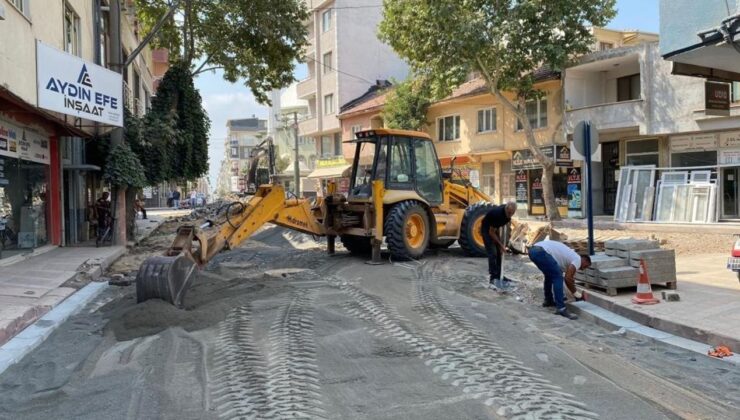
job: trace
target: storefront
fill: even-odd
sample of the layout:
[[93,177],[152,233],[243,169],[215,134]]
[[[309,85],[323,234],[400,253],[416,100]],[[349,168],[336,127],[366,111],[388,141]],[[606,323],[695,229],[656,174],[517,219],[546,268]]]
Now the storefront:
[[21,124],[8,118],[0,117],[0,244],[3,250],[1,257],[6,257],[51,243],[51,233],[54,226],[51,219],[58,219],[58,215],[53,214],[49,203],[52,172],[50,168],[51,154],[49,136],[36,129]]
[[[314,180],[316,184],[315,190],[318,194],[322,194],[326,192],[327,186],[329,181],[334,181],[337,187],[337,192],[348,195],[349,189],[352,167],[343,156],[318,160],[316,164],[316,169],[310,173],[306,178]],[[304,187],[304,191],[311,190]]]
[[[533,216],[542,216],[546,215],[542,179],[543,170],[530,149],[515,150],[512,154],[511,166],[514,171],[515,191],[515,196],[520,209],[526,209],[526,214]],[[569,211],[570,194],[580,196],[580,190],[568,185],[569,169],[573,167],[573,163],[568,146],[544,146],[539,149],[547,156],[555,160],[556,165],[552,182],[559,213],[563,217],[568,217]]]

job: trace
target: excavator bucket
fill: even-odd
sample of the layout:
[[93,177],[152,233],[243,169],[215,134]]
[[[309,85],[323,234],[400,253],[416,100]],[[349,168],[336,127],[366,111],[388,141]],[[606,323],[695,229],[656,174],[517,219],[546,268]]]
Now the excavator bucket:
[[197,266],[192,260],[183,254],[175,256],[153,256],[144,261],[137,275],[136,282],[137,304],[150,299],[161,299],[182,309],[184,305],[184,298],[187,290],[197,274]]

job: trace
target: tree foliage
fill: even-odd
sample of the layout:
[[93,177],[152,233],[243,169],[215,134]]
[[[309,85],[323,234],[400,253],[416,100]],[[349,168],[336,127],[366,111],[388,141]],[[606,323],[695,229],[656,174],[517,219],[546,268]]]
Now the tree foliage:
[[104,173],[104,180],[115,186],[136,187],[142,187],[146,185],[146,178],[144,175],[144,170],[138,158],[128,145],[124,143],[112,147],[108,156]]
[[[550,180],[555,162],[542,154],[537,146],[532,128],[524,111],[527,100],[539,97],[544,93],[536,88],[536,71],[544,67],[556,70],[564,69],[572,58],[588,52],[593,42],[590,26],[604,26],[615,14],[615,0],[463,0],[384,0],[384,17],[379,29],[380,37],[407,60],[416,73],[428,75],[442,90],[459,85],[467,74],[475,71],[483,75],[490,91],[505,108],[521,120],[525,133],[527,145],[544,168],[543,186],[548,215],[552,219],[559,219]],[[514,93],[515,99],[508,99],[504,92]]]
[[125,138],[139,158],[145,170],[149,185],[174,179],[193,180],[208,172],[208,135],[210,127],[210,121],[202,105],[200,94],[196,89],[186,63],[181,62],[173,65],[162,79],[157,94],[152,101],[152,109],[141,119],[128,112],[125,116]]
[[[222,67],[225,79],[233,83],[240,79],[246,80],[246,84],[261,103],[269,102],[268,95],[271,90],[283,87],[294,81],[293,72],[295,62],[301,60],[305,48],[308,44],[307,31],[303,24],[309,17],[305,2],[301,0],[181,0],[175,13],[155,37],[153,45],[168,48],[174,62],[186,62],[189,66],[197,63],[201,66],[194,73]],[[169,10],[172,0],[136,0],[137,14],[145,33],[149,32],[161,17]]]
[[391,91],[388,92],[382,114],[385,125],[389,128],[411,130],[419,130],[427,123],[426,116],[427,111],[433,99],[431,90],[429,85],[423,78],[410,78],[403,82],[395,84]]

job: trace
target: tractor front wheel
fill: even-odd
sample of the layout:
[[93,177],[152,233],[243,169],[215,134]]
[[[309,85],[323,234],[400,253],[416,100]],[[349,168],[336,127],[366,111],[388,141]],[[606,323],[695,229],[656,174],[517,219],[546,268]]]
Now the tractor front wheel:
[[419,202],[412,201],[403,201],[392,207],[386,219],[384,228],[386,237],[386,242],[389,250],[393,258],[406,260],[420,258],[424,253],[429,245],[430,233],[429,219],[426,211]]
[[488,212],[495,207],[492,203],[480,202],[467,207],[461,223],[460,236],[458,242],[466,255],[476,257],[486,257],[485,245],[481,231],[481,227],[483,219]]

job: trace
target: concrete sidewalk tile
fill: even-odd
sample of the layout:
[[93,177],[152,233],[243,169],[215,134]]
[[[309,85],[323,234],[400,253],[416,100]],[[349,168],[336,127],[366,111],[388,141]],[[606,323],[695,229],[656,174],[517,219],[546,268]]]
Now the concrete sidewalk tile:
[[665,332],[649,327],[641,325],[636,327],[627,328],[628,335],[630,332],[632,333],[649,338],[660,341],[674,336],[672,334]]
[[697,341],[696,341],[677,336],[673,336],[660,340],[663,342],[681,348],[699,353],[707,354],[708,350],[712,347],[708,345]]
[[7,296],[28,297],[39,298],[50,291],[54,287],[34,287],[28,286],[24,287],[12,285],[4,284],[0,289],[0,296]]

